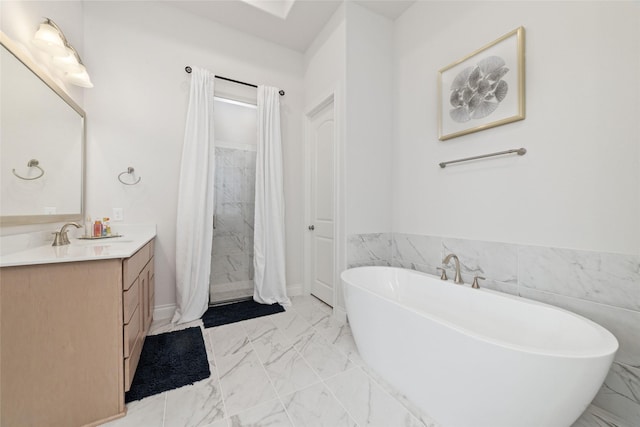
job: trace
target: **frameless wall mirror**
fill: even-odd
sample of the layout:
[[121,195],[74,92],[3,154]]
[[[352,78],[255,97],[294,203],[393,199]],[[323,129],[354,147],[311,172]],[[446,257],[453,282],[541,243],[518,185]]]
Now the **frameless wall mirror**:
[[0,143],[0,225],[4,226],[82,220],[83,216],[85,133],[85,112],[12,41],[4,33],[0,32]]

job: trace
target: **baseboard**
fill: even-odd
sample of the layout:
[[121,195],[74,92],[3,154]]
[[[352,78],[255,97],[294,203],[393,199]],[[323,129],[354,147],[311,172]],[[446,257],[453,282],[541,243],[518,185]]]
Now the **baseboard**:
[[333,308],[333,315],[336,319],[337,320],[341,322],[346,322],[347,320],[347,313],[345,309],[337,306]]
[[159,320],[172,319],[173,316],[176,309],[176,304],[167,304],[163,305],[155,306],[153,316],[154,320]]
[[290,297],[303,295],[304,288],[303,284],[293,284],[287,286],[287,295]]

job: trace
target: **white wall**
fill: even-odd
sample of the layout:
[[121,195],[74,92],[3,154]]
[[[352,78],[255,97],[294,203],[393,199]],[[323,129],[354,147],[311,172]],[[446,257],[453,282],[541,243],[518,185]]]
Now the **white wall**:
[[[227,28],[159,2],[86,2],[85,7],[85,45],[87,60],[94,68],[92,79],[95,86],[86,96],[85,103],[88,116],[88,214],[95,216],[111,216],[112,207],[123,207],[126,223],[152,222],[157,224],[156,265],[156,305],[161,306],[175,303],[175,226],[178,180],[190,76],[183,71],[186,65],[205,67],[220,75],[248,82],[278,86],[286,91],[281,104],[285,175],[287,251],[287,276],[288,286],[302,283],[303,180],[302,133],[300,118],[302,107],[302,55]],[[133,166],[142,180],[137,186],[125,187],[115,177],[129,166]]]
[[392,106],[393,21],[349,1],[346,5],[346,145],[346,235],[371,232],[391,231],[391,175],[390,160],[392,156]]
[[[640,9],[637,3],[627,2],[417,2],[395,22],[395,116],[393,178],[393,231],[397,232],[632,254],[640,253],[640,87]],[[526,120],[441,142],[437,138],[437,70],[521,25],[526,28]],[[524,146],[528,151],[526,156],[497,159],[440,169],[438,162]]]
[[344,85],[346,60],[345,31],[345,14],[344,5],[341,5],[334,14],[304,54],[304,104],[306,109],[312,108],[338,87]]

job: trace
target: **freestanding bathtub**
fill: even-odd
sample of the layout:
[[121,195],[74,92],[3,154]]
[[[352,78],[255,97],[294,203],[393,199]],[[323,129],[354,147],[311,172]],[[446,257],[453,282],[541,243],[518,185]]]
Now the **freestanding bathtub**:
[[411,401],[445,427],[569,427],[587,407],[604,381],[618,347],[617,339],[600,325],[568,311],[530,300],[484,289],[474,289],[411,270],[387,267],[360,267],[344,271],[341,276],[349,322],[361,357],[368,365]]

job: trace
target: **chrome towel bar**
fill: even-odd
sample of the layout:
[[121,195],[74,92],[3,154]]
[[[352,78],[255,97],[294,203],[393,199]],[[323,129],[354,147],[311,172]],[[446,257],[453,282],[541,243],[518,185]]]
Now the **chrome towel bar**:
[[514,149],[503,151],[482,155],[465,158],[444,162],[439,163],[440,168],[445,168],[448,164],[452,164],[462,162],[474,160],[503,155],[510,154],[514,153],[522,157],[528,151],[524,148],[520,148],[518,149]]

